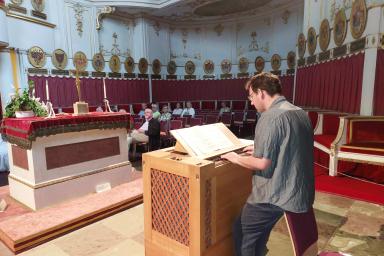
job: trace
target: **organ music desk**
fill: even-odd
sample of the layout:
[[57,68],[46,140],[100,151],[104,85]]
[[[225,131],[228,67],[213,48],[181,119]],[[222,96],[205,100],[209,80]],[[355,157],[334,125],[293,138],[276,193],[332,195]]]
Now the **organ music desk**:
[[224,256],[234,255],[232,232],[232,226],[236,216],[240,213],[242,207],[251,191],[251,172],[242,167],[220,159],[220,155],[231,151],[242,150],[245,146],[252,145],[254,141],[240,140],[222,123],[200,126],[170,131],[177,141],[175,147],[168,148],[143,154],[144,207],[145,251],[145,256],[197,256],[201,255]]

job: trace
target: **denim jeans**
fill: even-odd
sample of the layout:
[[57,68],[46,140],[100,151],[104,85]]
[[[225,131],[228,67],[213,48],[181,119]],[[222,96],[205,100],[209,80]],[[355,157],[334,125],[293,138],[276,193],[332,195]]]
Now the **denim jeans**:
[[240,216],[236,220],[233,226],[233,232],[236,256],[264,256],[267,250],[266,245],[268,241],[272,228],[285,212],[280,207],[270,204],[263,203],[252,205],[247,203],[243,208]]

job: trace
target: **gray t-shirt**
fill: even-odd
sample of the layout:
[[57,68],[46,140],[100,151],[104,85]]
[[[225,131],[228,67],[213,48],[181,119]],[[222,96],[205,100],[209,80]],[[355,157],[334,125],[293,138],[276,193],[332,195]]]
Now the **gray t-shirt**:
[[264,158],[272,160],[271,166],[265,170],[258,170],[254,172],[252,183],[252,192],[247,201],[249,204],[262,203],[269,203],[278,206],[287,211],[296,212],[305,212],[312,206],[314,199],[313,141],[313,132],[311,124],[306,112],[290,103],[282,96],[274,101],[269,109],[261,114],[255,129],[254,150],[254,156],[258,158]]

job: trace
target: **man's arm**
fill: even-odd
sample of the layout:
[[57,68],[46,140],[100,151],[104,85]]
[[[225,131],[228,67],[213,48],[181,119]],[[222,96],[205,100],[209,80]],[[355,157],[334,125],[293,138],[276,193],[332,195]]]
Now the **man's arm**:
[[271,161],[270,159],[262,158],[257,158],[251,155],[246,156],[242,156],[234,152],[229,152],[229,153],[222,155],[221,158],[225,159],[235,164],[237,164],[253,171],[256,170],[264,170],[268,169],[271,165]]

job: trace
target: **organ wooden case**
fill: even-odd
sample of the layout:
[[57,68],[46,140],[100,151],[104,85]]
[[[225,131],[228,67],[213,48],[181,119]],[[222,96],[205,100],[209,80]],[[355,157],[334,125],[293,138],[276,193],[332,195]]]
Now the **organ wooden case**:
[[222,123],[214,124],[171,131],[177,142],[175,147],[168,148],[143,154],[144,205],[145,221],[145,255],[150,256],[185,256],[211,255],[218,256],[234,255],[232,232],[232,226],[236,216],[240,213],[242,207],[251,191],[251,171],[227,161],[220,159],[220,155],[230,151],[241,151],[245,146],[252,145],[254,141],[240,140],[227,129]]

